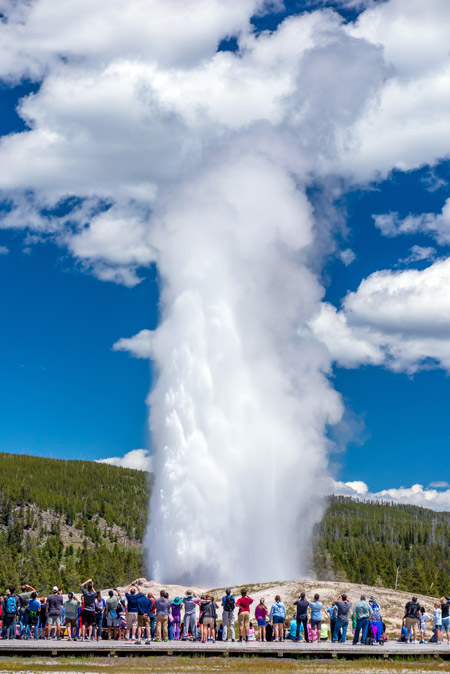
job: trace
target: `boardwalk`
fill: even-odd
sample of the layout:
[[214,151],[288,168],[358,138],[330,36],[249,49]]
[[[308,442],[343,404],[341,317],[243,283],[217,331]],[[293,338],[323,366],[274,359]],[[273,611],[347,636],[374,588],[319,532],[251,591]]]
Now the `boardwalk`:
[[38,641],[2,640],[0,644],[0,656],[16,655],[21,656],[47,655],[52,657],[82,655],[114,657],[135,655],[144,656],[160,656],[193,655],[235,657],[249,655],[262,657],[336,659],[350,659],[371,657],[385,659],[392,657],[413,657],[418,659],[433,656],[450,660],[450,644],[437,645],[431,644],[417,645],[389,642],[385,645],[363,646],[359,645],[322,643],[318,644],[297,644],[287,641],[280,643],[265,643],[251,642],[247,644],[222,642],[203,644],[196,642],[153,642],[149,645],[139,645],[122,641],[81,642],[53,641],[48,640]]

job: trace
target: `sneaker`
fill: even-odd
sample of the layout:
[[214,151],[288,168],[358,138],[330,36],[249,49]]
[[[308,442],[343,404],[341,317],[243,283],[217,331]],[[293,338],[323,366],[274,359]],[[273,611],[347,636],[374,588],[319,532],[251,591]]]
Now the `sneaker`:
[[207,642],[204,640],[203,639],[201,643],[204,644]]
[[426,641],[422,640],[418,643],[423,644],[425,644],[425,642]]
[[141,645],[141,640],[136,640],[134,643],[138,645]]
[[151,641],[150,640],[146,640],[145,643],[145,645],[151,645]]

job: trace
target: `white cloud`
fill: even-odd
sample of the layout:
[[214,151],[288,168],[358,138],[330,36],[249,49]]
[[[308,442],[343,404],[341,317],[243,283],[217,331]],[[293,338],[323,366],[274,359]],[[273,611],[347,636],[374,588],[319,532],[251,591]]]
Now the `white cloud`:
[[343,263],[345,266],[349,266],[356,258],[356,254],[350,249],[349,248],[342,250],[340,253],[340,258]]
[[5,246],[0,246],[0,255],[5,255],[9,254],[9,248]]
[[404,218],[400,218],[398,213],[392,212],[385,214],[373,215],[375,224],[384,236],[393,237],[403,234],[408,234],[423,233],[428,234],[434,238],[439,245],[450,245],[450,199],[447,199],[440,213],[424,213],[417,215],[411,214]]
[[310,324],[312,331],[327,347],[334,360],[343,367],[355,367],[361,364],[382,364],[396,371],[413,372],[422,368],[441,367],[450,372],[450,294],[448,290],[450,282],[450,257],[435,262],[424,270],[386,271],[377,272],[362,281],[356,292],[349,293],[344,299],[341,311],[337,311],[331,304],[325,303]]
[[345,482],[338,481],[333,483],[332,488],[332,492],[336,495],[341,495],[363,500],[368,501],[381,501],[405,504],[410,504],[438,511],[450,511],[450,492],[449,485],[443,482],[434,483],[435,487],[433,489],[433,482],[428,489],[420,484],[415,484],[410,487],[389,488],[376,492],[370,492],[367,484],[361,481]]
[[408,264],[420,261],[429,261],[434,259],[436,255],[437,251],[434,247],[425,247],[417,245],[413,245],[410,250],[410,254],[405,258],[399,261],[401,263]]
[[152,471],[152,458],[148,450],[140,449],[136,449],[130,451],[121,457],[113,457],[97,460],[96,462],[132,469],[150,472]]
[[144,359],[150,359],[152,355],[152,331],[146,329],[145,328],[131,338],[121,338],[112,347],[114,351],[126,351],[132,354],[134,357]]

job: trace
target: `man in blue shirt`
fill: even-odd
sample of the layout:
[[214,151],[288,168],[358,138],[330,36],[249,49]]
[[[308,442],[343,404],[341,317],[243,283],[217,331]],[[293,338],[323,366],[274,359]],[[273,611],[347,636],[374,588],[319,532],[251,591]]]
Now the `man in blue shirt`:
[[150,636],[150,615],[153,609],[154,603],[149,595],[145,596],[143,593],[138,599],[138,624],[136,645],[141,643],[141,635],[145,633],[146,639],[145,645],[149,645],[151,643]]
[[138,626],[138,600],[143,596],[136,582],[132,582],[128,587],[125,593],[127,601],[126,631],[130,640],[135,638]]

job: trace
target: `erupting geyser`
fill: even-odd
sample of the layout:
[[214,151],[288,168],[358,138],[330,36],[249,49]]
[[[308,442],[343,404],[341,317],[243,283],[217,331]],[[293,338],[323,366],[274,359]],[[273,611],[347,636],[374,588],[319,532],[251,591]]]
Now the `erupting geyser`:
[[308,550],[313,525],[320,516],[320,498],[327,469],[325,425],[336,423],[341,415],[341,402],[323,372],[329,368],[328,356],[314,340],[298,331],[317,310],[323,291],[307,263],[314,247],[312,210],[305,195],[282,164],[257,151],[241,152],[237,146],[218,156],[193,179],[184,183],[159,214],[159,231],[154,240],[159,250],[159,269],[162,280],[162,322],[152,337],[151,350],[158,378],[150,398],[155,476],[148,535],[151,574],[162,582],[191,582],[217,584],[295,577],[307,570]]

